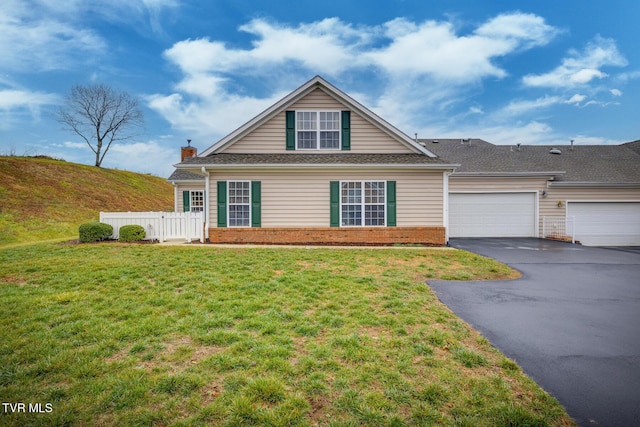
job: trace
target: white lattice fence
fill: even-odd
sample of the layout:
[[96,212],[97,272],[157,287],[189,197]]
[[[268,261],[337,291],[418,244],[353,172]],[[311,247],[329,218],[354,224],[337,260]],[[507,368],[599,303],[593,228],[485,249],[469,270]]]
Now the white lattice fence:
[[543,238],[557,240],[570,241],[575,244],[575,218],[572,216],[543,216],[542,220],[543,232]]
[[116,239],[119,237],[119,230],[122,225],[141,225],[145,230],[147,240],[151,240],[166,241],[170,239],[183,239],[186,241],[198,240],[204,243],[204,214],[201,212],[188,212],[184,213],[166,212],[100,212],[100,222],[111,225],[114,229],[112,237]]

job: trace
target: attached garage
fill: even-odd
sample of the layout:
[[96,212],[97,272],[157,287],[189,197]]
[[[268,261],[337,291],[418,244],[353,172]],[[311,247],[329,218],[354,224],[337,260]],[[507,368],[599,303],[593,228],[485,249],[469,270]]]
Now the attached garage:
[[490,193],[449,193],[449,237],[537,237],[537,211],[536,204],[537,192],[494,192]]
[[575,239],[584,245],[591,246],[640,246],[640,202],[601,202],[567,201],[567,216],[575,218]]

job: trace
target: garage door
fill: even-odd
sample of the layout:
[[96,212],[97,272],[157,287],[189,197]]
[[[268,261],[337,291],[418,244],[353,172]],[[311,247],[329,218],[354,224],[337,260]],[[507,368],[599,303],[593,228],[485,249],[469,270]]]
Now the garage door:
[[575,216],[575,239],[584,245],[593,246],[640,246],[640,202],[567,202],[567,216]]
[[450,193],[449,198],[449,237],[535,237],[536,206],[535,193],[530,192],[526,193]]

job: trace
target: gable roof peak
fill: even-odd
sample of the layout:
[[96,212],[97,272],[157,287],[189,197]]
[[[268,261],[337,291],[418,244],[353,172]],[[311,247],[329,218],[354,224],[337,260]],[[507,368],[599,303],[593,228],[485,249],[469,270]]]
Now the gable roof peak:
[[333,85],[321,76],[316,75],[265,110],[202,152],[200,156],[207,156],[221,151],[258,127],[314,90],[320,88],[351,110],[355,111],[367,120],[377,126],[398,141],[415,151],[431,157],[437,157],[434,153],[419,144],[411,138],[348,95]]

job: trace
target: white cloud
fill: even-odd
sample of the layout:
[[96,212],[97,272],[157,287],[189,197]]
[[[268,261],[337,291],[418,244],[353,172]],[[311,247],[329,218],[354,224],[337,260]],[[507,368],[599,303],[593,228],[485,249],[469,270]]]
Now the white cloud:
[[49,94],[22,90],[8,89],[0,90],[0,109],[5,110],[10,110],[26,108],[31,110],[38,109],[44,105],[58,103],[58,96],[54,94]]
[[145,22],[155,32],[161,31],[159,17],[165,9],[177,7],[177,0],[128,0],[94,1],[89,2],[78,0],[61,1],[55,0],[4,0],[0,12],[0,50],[3,54],[0,63],[0,70],[17,71],[40,71],[72,69],[79,64],[85,66],[97,60],[107,49],[107,41],[88,25],[97,17],[112,22],[122,23],[137,29]]
[[565,102],[568,104],[579,104],[585,100],[587,96],[579,94],[574,94],[570,99]]
[[15,126],[19,121],[20,116],[28,116],[31,122],[40,120],[41,109],[45,106],[57,103],[59,100],[57,95],[24,90],[10,89],[0,89],[0,129],[5,130],[9,129]]
[[570,140],[574,140],[574,145],[619,145],[630,141],[624,140],[614,139],[596,136],[592,136],[580,134],[571,137]]
[[266,74],[271,67],[293,62],[299,67],[315,70],[319,73],[330,74],[352,67],[357,53],[355,49],[368,35],[366,30],[361,33],[336,18],[329,18],[309,24],[301,24],[296,27],[289,27],[259,19],[253,20],[239,28],[242,32],[249,33],[256,37],[251,49],[238,49],[228,48],[223,42],[210,40],[206,38],[179,42],[165,52],[166,57],[181,68],[184,72],[191,75],[206,72],[210,73],[241,72],[248,75],[257,72]]
[[385,24],[385,34],[391,41],[387,46],[362,54],[365,61],[401,78],[409,76],[429,75],[440,81],[463,84],[471,83],[487,77],[503,77],[508,73],[492,62],[495,58],[503,56],[521,49],[545,44],[557,33],[554,28],[545,24],[543,19],[535,15],[518,13],[499,15],[478,27],[474,32],[468,35],[457,35],[453,25],[447,22],[427,21],[417,25],[400,18]]
[[640,71],[631,71],[633,72],[622,73],[616,76],[616,80],[623,83],[626,83],[632,80],[634,80],[640,78]]
[[78,61],[89,54],[101,51],[105,46],[104,41],[91,30],[78,27],[42,12],[39,8],[39,4],[9,0],[0,11],[0,49],[3,53],[0,69],[16,71],[38,71],[70,68]]
[[180,151],[179,146],[171,147],[164,146],[157,141],[154,140],[150,141],[126,143],[114,143],[111,147],[104,160],[103,167],[138,171],[144,173],[152,173],[164,177],[168,177],[171,173],[173,169],[172,165],[180,162]]
[[503,39],[512,40],[516,43],[525,45],[526,47],[546,45],[551,39],[557,35],[559,31],[545,23],[543,18],[532,14],[514,13],[509,14],[502,14],[492,19],[478,29],[475,34],[496,39]]
[[[547,43],[558,32],[539,16],[515,12],[501,15],[477,26],[470,34],[459,34],[451,23],[439,21],[412,22],[401,17],[378,26],[354,26],[335,17],[293,26],[256,18],[238,29],[253,36],[254,40],[248,48],[232,48],[223,41],[204,38],[177,42],[164,53],[166,59],[178,67],[183,75],[172,94],[154,94],[148,97],[149,106],[171,122],[175,128],[219,137],[232,130],[293,89],[292,82],[299,84],[318,73],[332,80],[348,77],[356,72],[369,74],[367,105],[400,128],[413,122],[412,115],[423,114],[425,105],[442,112],[459,100],[463,92],[488,77],[502,78],[508,73],[494,62],[497,58]],[[246,80],[256,84],[247,88]],[[255,86],[262,92],[256,93]]]
[[562,96],[552,96],[548,95],[532,100],[514,100],[504,107],[492,114],[492,118],[495,120],[503,120],[518,116],[523,116],[541,110],[549,109],[554,106],[563,104],[579,106],[588,96],[581,94],[575,94],[568,99]]
[[0,69],[22,71],[26,70],[33,71],[41,71],[71,68],[80,61],[86,54],[101,51],[105,45],[103,41],[89,30],[77,29],[62,23],[47,21],[42,21],[30,26],[13,26],[6,23],[0,23],[0,49],[3,53],[3,60]]
[[232,130],[259,113],[282,97],[285,93],[279,93],[265,99],[235,95],[223,92],[209,98],[189,100],[179,94],[173,94],[168,96],[158,95],[152,95],[147,97],[148,106],[156,111],[169,121],[173,127],[194,138],[207,139],[209,145],[216,141],[208,139],[219,137]]
[[71,149],[85,149],[90,150],[90,148],[87,143],[81,142],[64,141],[63,143],[59,144],[52,144],[52,146],[57,147]]
[[610,92],[612,95],[618,97],[622,96],[622,91],[618,90],[620,89],[611,89]]
[[532,111],[550,107],[564,102],[563,98],[558,96],[547,96],[533,100],[520,100],[511,102],[498,113],[498,115],[513,116],[523,115]]
[[523,77],[523,83],[527,86],[536,87],[569,88],[587,84],[591,82],[595,79],[603,79],[609,76],[600,69],[604,67],[621,67],[627,65],[627,61],[618,50],[615,41],[611,39],[605,39],[600,36],[596,36],[591,42],[589,42],[583,52],[579,52],[574,50],[570,51],[568,57],[563,59],[561,65],[547,73],[536,75],[528,75]]
[[556,131],[549,125],[543,122],[534,120],[526,122],[512,122],[505,124],[488,124],[475,126],[462,124],[458,127],[454,129],[438,127],[428,128],[419,130],[421,137],[429,138],[431,137],[446,138],[477,137],[497,145],[514,145],[518,143],[533,145],[560,144],[565,143],[568,139]]
[[492,126],[479,129],[484,139],[498,145],[513,145],[518,143],[527,144],[551,144],[558,143],[562,138],[556,133],[552,127],[545,123],[536,121],[525,123],[516,123],[505,126]]

